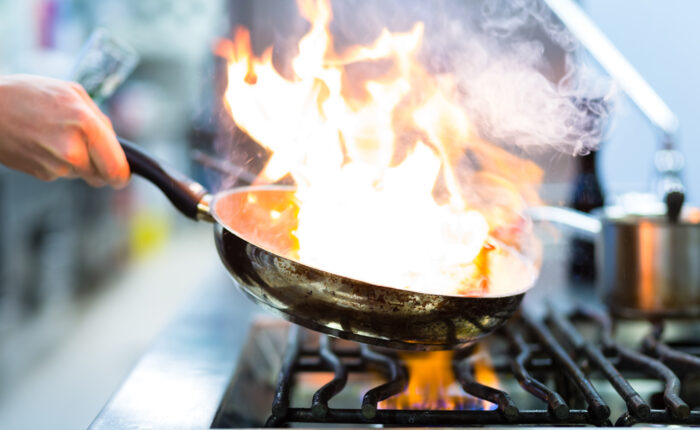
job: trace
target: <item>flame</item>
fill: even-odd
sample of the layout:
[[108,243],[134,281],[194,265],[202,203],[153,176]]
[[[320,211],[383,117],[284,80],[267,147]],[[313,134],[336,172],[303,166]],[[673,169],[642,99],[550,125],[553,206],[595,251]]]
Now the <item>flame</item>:
[[[457,409],[484,410],[494,409],[496,406],[487,401],[473,397],[463,392],[454,375],[454,351],[437,351],[433,352],[405,352],[400,354],[406,366],[409,377],[408,387],[401,394],[381,402],[379,407],[383,409],[436,409],[453,410]],[[479,343],[467,360],[472,360],[473,378],[480,383],[498,389],[500,384],[487,351]]]
[[[478,344],[474,351],[473,370],[475,380],[483,385],[497,389],[501,389],[501,384],[492,363],[491,356],[485,348],[480,344]],[[485,400],[481,400],[482,409],[494,409],[498,406]]]
[[453,351],[436,351],[434,352],[402,353],[401,356],[406,366],[409,377],[409,384],[403,393],[380,404],[380,408],[409,409],[446,409],[450,410],[462,408],[462,396],[453,374],[452,365]]
[[[459,102],[456,81],[450,74],[431,74],[420,64],[419,53],[424,31],[424,24],[418,21],[409,31],[393,33],[385,29],[370,46],[352,46],[341,53],[335,52],[329,25],[333,16],[329,1],[298,0],[298,9],[312,26],[299,42],[297,54],[283,74],[274,67],[272,46],[256,57],[252,51],[248,30],[239,27],[233,41],[221,41],[216,52],[228,60],[228,83],[224,101],[237,127],[266,149],[270,158],[256,180],[258,184],[273,183],[290,176],[296,185],[297,223],[291,234],[298,246],[289,256],[309,265],[371,283],[443,294],[483,295],[527,288],[537,273],[521,244],[529,235],[528,224],[519,213],[529,196],[523,184],[540,175],[539,169],[480,139]],[[467,174],[456,168],[469,150],[482,167]],[[518,274],[496,282],[493,273],[496,267]],[[523,181],[522,169],[530,169],[529,178]]]

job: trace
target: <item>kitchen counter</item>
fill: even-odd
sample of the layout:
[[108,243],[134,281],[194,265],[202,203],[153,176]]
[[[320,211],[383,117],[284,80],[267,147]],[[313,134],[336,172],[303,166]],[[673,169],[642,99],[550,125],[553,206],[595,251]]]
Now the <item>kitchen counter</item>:
[[217,274],[197,292],[192,299],[140,360],[126,380],[92,423],[90,429],[148,428],[153,429],[196,429],[209,428],[234,369],[241,349],[247,336],[251,318],[259,309],[242,295],[223,274]]

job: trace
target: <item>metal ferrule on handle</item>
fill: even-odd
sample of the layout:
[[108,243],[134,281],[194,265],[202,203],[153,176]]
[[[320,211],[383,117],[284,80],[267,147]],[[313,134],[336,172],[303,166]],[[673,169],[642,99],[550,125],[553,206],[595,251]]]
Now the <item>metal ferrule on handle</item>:
[[178,172],[164,166],[140,148],[135,144],[124,139],[118,138],[126,156],[131,172],[141,176],[148,180],[158,187],[181,213],[193,220],[214,221],[209,208],[213,197],[202,185]]

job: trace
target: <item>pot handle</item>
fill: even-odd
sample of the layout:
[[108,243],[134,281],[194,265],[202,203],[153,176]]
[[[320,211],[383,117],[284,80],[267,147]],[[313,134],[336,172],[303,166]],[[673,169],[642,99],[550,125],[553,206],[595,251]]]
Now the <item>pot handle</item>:
[[212,221],[209,205],[212,197],[203,186],[180,173],[164,166],[140,148],[135,144],[122,138],[117,138],[123,150],[132,173],[142,176],[157,186],[180,212],[191,219]]
[[546,206],[530,207],[528,211],[533,221],[545,221],[557,224],[579,234],[591,239],[595,239],[602,229],[602,224],[600,220],[586,213],[569,208]]

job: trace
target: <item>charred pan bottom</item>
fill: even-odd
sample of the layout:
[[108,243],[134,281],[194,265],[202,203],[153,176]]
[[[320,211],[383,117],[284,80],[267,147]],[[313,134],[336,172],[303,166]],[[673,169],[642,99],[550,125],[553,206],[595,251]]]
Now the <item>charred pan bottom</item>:
[[453,349],[465,346],[486,335],[505,323],[518,308],[525,293],[501,297],[467,297],[434,295],[373,285],[318,270],[269,252],[246,241],[217,224],[215,228],[215,240],[220,257],[232,276],[247,295],[290,321],[311,329],[343,338],[386,347],[411,350],[430,350]]

